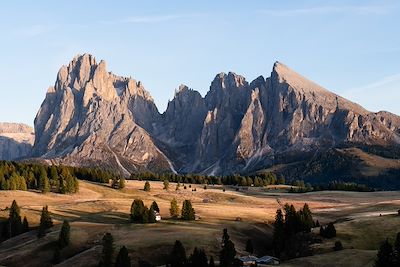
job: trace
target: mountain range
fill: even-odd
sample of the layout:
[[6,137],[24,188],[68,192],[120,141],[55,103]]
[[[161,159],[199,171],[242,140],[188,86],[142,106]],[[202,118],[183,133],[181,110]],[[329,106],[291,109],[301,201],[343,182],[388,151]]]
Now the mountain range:
[[359,105],[327,90],[302,76],[280,62],[275,63],[268,79],[261,76],[250,82],[243,77],[232,72],[217,74],[211,83],[209,90],[205,96],[185,85],[180,85],[164,114],[159,112],[151,96],[140,81],[116,75],[107,70],[105,61],[98,62],[91,54],[77,55],[69,64],[61,67],[54,85],[49,89],[34,121],[35,140],[29,157],[48,162],[78,166],[99,166],[103,168],[118,170],[125,174],[147,171],[161,172],[196,173],[211,175],[245,174],[267,171],[281,172],[294,178],[323,179],[353,179],[385,177],[391,181],[399,175],[400,117],[388,112],[370,112]]

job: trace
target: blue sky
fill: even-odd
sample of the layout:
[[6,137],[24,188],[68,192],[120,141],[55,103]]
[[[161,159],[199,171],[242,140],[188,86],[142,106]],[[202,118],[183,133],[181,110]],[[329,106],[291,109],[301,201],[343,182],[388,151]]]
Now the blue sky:
[[274,62],[278,60],[330,90],[359,103],[371,111],[386,110],[400,114],[400,2],[396,1],[213,1],[89,1],[3,1],[0,11],[0,121],[24,122],[31,125],[49,86],[53,85],[60,66],[69,62],[76,54],[91,53],[99,60],[105,59],[109,70],[119,75],[130,76],[143,82],[146,88],[152,95],[160,111],[164,111],[176,88],[183,83],[205,94],[216,73],[233,71],[251,80],[260,75],[269,76]]

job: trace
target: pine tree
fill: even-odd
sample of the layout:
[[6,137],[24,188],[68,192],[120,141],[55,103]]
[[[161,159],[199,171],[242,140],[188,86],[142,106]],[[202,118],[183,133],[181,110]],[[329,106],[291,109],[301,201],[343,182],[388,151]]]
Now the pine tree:
[[125,178],[121,177],[119,180],[119,189],[121,189],[125,188],[125,184],[126,184]]
[[39,169],[39,190],[40,190],[44,193],[46,193],[50,191],[50,185],[49,180],[48,178],[46,169],[42,166]]
[[151,208],[150,206],[150,209],[148,209],[147,220],[148,223],[156,223],[156,218],[155,211],[152,206]]
[[41,215],[39,228],[38,232],[38,236],[39,238],[45,236],[46,232],[46,230],[52,227],[53,225],[52,219],[48,210],[48,206],[46,205],[47,206],[43,207]]
[[24,233],[29,231],[29,224],[27,219],[25,215],[23,220],[22,227],[22,232]]
[[50,169],[50,180],[54,181],[58,181],[58,173],[57,169],[55,165],[52,165]]
[[129,254],[127,249],[124,245],[120,250],[117,256],[116,260],[115,267],[131,267],[131,259],[129,256]]
[[310,232],[312,227],[313,227],[314,223],[312,216],[312,214],[307,203],[305,203],[302,210],[300,210],[300,215],[302,227],[301,228],[302,231]]
[[99,267],[111,267],[112,265],[112,261],[114,249],[113,241],[114,242],[112,235],[110,234],[112,233],[107,233],[103,236],[102,240],[102,244],[103,248],[102,249],[102,253],[101,258],[99,263]]
[[203,249],[199,249],[196,247],[195,246],[193,253],[190,255],[189,260],[189,265],[192,267],[208,267],[208,260],[204,250]]
[[173,267],[182,267],[186,265],[187,259],[186,255],[186,251],[182,243],[178,240],[176,240],[170,255],[170,266]]
[[132,204],[131,207],[131,212],[130,216],[131,222],[139,223],[143,223],[144,221],[144,217],[146,214],[146,209],[142,200],[138,199],[135,199]]
[[246,243],[246,246],[245,251],[251,254],[253,254],[254,250],[252,240],[250,239],[248,239]]
[[70,242],[70,226],[68,222],[69,221],[64,220],[61,228],[58,241],[58,245],[61,249],[68,246]]
[[177,201],[174,197],[171,201],[170,214],[172,218],[177,218],[179,215],[179,210],[178,206]]
[[159,213],[160,211],[160,210],[156,201],[153,201],[150,208],[153,208],[153,210]]
[[381,245],[378,252],[376,261],[375,262],[375,267],[394,267],[393,262],[394,262],[393,255],[393,248],[392,246],[387,239]]
[[149,192],[151,190],[150,183],[147,181],[146,180],[144,187],[144,191]]
[[228,234],[227,229],[224,229],[222,238],[223,242],[222,249],[220,253],[220,266],[223,267],[227,267],[232,266],[236,255],[235,245],[234,244],[230,239]]
[[285,232],[284,227],[284,221],[283,214],[281,209],[277,209],[274,225],[273,238],[273,244],[275,255],[279,258],[281,253],[284,249]]
[[8,225],[9,230],[8,237],[13,237],[22,233],[22,230],[23,226],[21,221],[20,210],[20,209],[16,201],[14,199],[13,201],[10,210],[9,214]]
[[191,204],[190,200],[186,200],[183,202],[182,209],[182,213],[181,215],[183,220],[195,220],[195,211]]
[[163,182],[164,187],[163,188],[163,189],[168,191],[169,187],[169,182],[166,178]]

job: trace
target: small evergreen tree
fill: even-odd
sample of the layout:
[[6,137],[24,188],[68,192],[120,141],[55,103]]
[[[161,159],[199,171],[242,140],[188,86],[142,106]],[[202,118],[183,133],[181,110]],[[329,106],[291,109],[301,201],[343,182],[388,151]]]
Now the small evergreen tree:
[[169,187],[169,182],[166,178],[163,182],[164,187],[163,188],[163,189],[168,191]]
[[39,238],[45,236],[46,232],[46,230],[52,227],[53,225],[52,219],[48,210],[48,206],[46,205],[47,206],[43,207],[41,215],[39,228],[38,232],[38,236]]
[[280,257],[281,252],[284,250],[284,242],[285,238],[284,225],[284,221],[283,214],[281,209],[277,209],[274,225],[273,238],[273,242],[274,252],[277,257]]
[[208,260],[205,252],[203,249],[199,249],[196,247],[195,246],[193,253],[190,255],[189,260],[189,265],[192,267],[208,267]]
[[150,207],[150,209],[148,209],[147,222],[150,223],[156,223],[156,219],[155,210],[154,211],[153,207]]
[[182,209],[182,219],[185,220],[195,220],[195,211],[191,204],[190,200],[186,200],[183,202]]
[[22,228],[22,232],[24,233],[29,231],[29,224],[27,219],[26,216],[24,216]]
[[251,254],[253,254],[254,250],[252,240],[250,239],[248,239],[246,243],[246,246],[245,251]]
[[179,210],[178,206],[177,201],[174,197],[171,201],[170,210],[170,216],[173,218],[177,218],[179,215]]
[[8,227],[9,232],[8,233],[8,237],[13,237],[22,233],[22,230],[23,226],[21,221],[20,210],[20,209],[16,201],[14,200],[13,201],[9,212]]
[[150,208],[153,208],[153,210],[159,213],[160,211],[160,210],[156,201],[153,201]]
[[39,190],[40,190],[44,193],[46,193],[50,191],[50,185],[46,170],[45,169],[43,166],[40,168],[39,181]]
[[61,228],[58,241],[58,245],[60,248],[61,249],[68,246],[70,242],[70,226],[68,222],[69,221],[64,220]]
[[223,234],[223,239],[222,237],[223,242],[222,251],[221,249],[220,256],[220,266],[223,267],[228,267],[233,265],[235,259],[236,253],[235,246],[233,242],[229,239],[229,236],[226,229],[224,229]]
[[170,255],[170,261],[169,259],[170,265],[172,267],[183,267],[185,266],[187,262],[186,251],[182,243],[178,240],[176,240]]
[[127,249],[124,245],[119,251],[119,252],[116,259],[115,267],[131,267],[131,259],[129,256],[129,254]]
[[139,199],[135,199],[132,204],[131,207],[131,211],[130,216],[131,222],[138,223],[143,223],[144,219],[144,214],[145,216],[146,210],[143,201]]
[[112,236],[111,233],[107,233],[103,236],[102,241],[102,253],[101,258],[99,263],[99,267],[111,267],[112,265],[112,260],[114,249],[114,245],[113,243],[114,241]]
[[146,180],[144,187],[144,191],[149,192],[151,188],[150,185],[151,184],[147,181]]
[[378,252],[376,261],[375,262],[375,267],[394,267],[393,262],[394,262],[393,255],[393,248],[392,246],[387,239],[381,245]]
[[125,178],[121,177],[119,180],[119,187],[118,185],[119,189],[121,189],[125,188],[126,184],[125,186],[126,183]]

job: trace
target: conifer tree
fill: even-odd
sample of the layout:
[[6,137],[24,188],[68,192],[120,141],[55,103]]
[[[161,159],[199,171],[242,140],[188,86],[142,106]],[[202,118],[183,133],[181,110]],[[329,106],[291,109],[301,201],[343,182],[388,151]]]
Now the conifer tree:
[[121,189],[125,188],[126,184],[125,178],[123,177],[122,176],[119,180],[119,189]]
[[153,208],[153,210],[159,213],[160,211],[160,210],[156,201],[153,201],[151,205],[151,208]]
[[284,227],[284,221],[283,214],[281,209],[277,209],[274,225],[273,238],[273,244],[275,255],[279,258],[281,253],[284,249],[285,232]]
[[208,267],[208,260],[204,250],[203,249],[199,249],[196,247],[195,246],[193,253],[190,255],[189,260],[189,265],[192,267]]
[[300,215],[302,227],[301,228],[302,231],[310,232],[312,227],[313,227],[314,223],[312,216],[312,214],[307,203],[305,203],[302,210],[300,210]]
[[115,267],[131,267],[131,259],[129,256],[129,254],[127,249],[124,245],[119,251],[119,252],[116,259]]
[[229,267],[233,265],[236,254],[235,246],[233,242],[231,241],[227,232],[227,229],[224,229],[223,234],[223,242],[222,249],[220,253],[220,266],[223,267]]
[[163,187],[164,185],[163,189],[167,191],[168,191],[169,187],[169,182],[166,178],[163,182]]
[[151,208],[150,206],[150,209],[148,209],[147,220],[148,223],[156,223],[156,218],[155,211],[152,206]]
[[112,267],[112,261],[114,249],[114,245],[113,243],[114,241],[112,236],[111,233],[107,233],[103,236],[102,241],[102,253],[101,258],[99,263],[99,267]]
[[187,262],[186,251],[182,243],[178,240],[176,240],[170,255],[170,266],[173,267],[183,267],[185,266]]
[[178,206],[177,201],[174,197],[171,201],[170,212],[170,216],[173,218],[177,218],[179,215],[179,210]]
[[195,211],[191,204],[190,200],[185,200],[183,203],[182,207],[182,211],[181,218],[184,220],[195,220]]
[[68,222],[69,221],[64,220],[61,228],[58,241],[58,245],[60,248],[61,249],[69,245],[70,241],[70,226]]
[[53,225],[52,219],[48,210],[48,206],[46,205],[47,206],[43,207],[41,215],[39,228],[38,232],[38,236],[39,238],[45,236],[46,232],[46,230],[52,227]]
[[394,267],[393,262],[394,264],[393,253],[393,248],[392,246],[387,239],[381,245],[378,252],[376,261],[375,262],[375,267]]
[[149,192],[151,189],[150,183],[147,181],[146,180],[144,187],[144,191]]
[[131,207],[131,215],[130,213],[131,222],[139,223],[143,223],[144,221],[144,217],[146,214],[146,209],[142,200],[140,199],[135,199],[132,204]]
[[8,225],[9,230],[8,237],[13,237],[17,235],[21,234],[23,226],[22,225],[20,213],[20,209],[16,201],[14,199],[13,201],[10,210],[9,214]]
[[46,169],[42,166],[40,166],[39,171],[39,190],[40,190],[44,193],[46,193],[50,191],[50,185],[49,180],[48,178]]
[[25,215],[23,220],[22,227],[22,232],[24,233],[29,231],[29,224],[27,219]]

